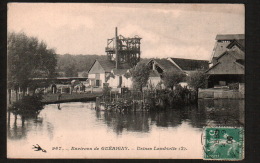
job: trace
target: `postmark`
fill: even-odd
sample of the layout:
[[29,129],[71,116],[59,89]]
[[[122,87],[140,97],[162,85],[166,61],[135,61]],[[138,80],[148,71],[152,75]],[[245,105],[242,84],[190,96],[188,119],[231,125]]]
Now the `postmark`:
[[242,160],[244,157],[244,130],[242,127],[238,128],[232,127],[206,127],[204,130],[203,137],[204,141],[203,142],[203,159],[206,160]]

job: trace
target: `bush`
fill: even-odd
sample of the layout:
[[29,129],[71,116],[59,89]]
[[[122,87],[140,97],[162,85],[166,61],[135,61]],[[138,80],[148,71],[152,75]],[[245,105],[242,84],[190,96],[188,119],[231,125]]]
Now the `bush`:
[[44,104],[42,104],[41,99],[42,99],[42,95],[38,94],[31,96],[24,96],[21,100],[17,101],[11,106],[10,111],[14,113],[14,114],[18,114],[23,116],[38,115],[39,113],[43,108]]
[[178,85],[181,82],[185,80],[185,76],[186,77],[184,73],[179,71],[167,71],[169,72],[165,72],[163,75],[163,81],[164,85],[168,88],[171,88],[173,91],[174,86]]
[[146,64],[142,63],[138,63],[135,67],[130,70],[132,75],[133,83],[133,88],[137,90],[143,91],[142,88],[146,86],[149,78],[150,69]]
[[206,82],[207,76],[204,72],[198,71],[194,71],[196,72],[192,72],[187,78],[187,82],[190,87],[197,91],[198,91],[199,88],[205,88],[207,83]]
[[195,102],[195,96],[194,91],[190,90],[185,87],[184,88],[179,85],[176,85],[174,90],[171,90],[157,91],[157,97],[159,98],[170,106],[174,106],[174,104],[189,104]]
[[108,86],[104,86],[102,90],[103,96],[109,96],[110,92],[112,89],[112,88]]

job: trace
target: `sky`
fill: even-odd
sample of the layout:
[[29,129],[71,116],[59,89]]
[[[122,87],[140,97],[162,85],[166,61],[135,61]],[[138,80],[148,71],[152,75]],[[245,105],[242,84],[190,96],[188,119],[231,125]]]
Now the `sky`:
[[126,37],[133,37],[137,35],[141,37],[141,57],[146,58],[156,57],[161,58],[169,57],[208,60],[211,58],[212,51],[214,47],[216,34],[244,34],[245,21],[244,12],[244,6],[240,4],[144,4],[118,4],[112,3],[108,4],[68,3],[8,3],[8,22],[7,26],[8,32],[23,32],[29,36],[38,37],[39,40],[45,41],[49,48],[54,48],[57,54],[90,54],[105,55],[106,40],[115,36],[115,27],[118,27],[118,33]]

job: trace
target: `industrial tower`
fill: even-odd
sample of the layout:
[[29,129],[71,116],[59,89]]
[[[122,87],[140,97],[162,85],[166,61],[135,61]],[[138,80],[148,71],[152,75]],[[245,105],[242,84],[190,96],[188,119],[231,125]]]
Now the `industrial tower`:
[[117,31],[117,26],[115,29],[115,37],[110,39],[107,39],[107,46],[105,49],[105,50],[107,54],[108,60],[117,62],[116,63],[116,68],[119,69],[121,68],[120,65],[126,63],[127,63],[132,67],[136,65],[140,60],[140,56],[141,52],[140,49],[141,39],[140,37],[136,35],[132,38],[128,38],[124,37],[121,35],[118,36]]

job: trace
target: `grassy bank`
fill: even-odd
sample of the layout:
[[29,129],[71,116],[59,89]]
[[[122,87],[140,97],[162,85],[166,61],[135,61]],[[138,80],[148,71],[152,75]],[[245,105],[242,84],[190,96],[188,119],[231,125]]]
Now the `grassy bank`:
[[63,94],[59,97],[57,97],[61,94],[47,94],[43,95],[43,99],[40,101],[45,104],[57,103],[72,102],[76,102],[91,101],[95,100],[97,96],[98,97],[102,95],[102,93],[96,92],[94,93],[77,93],[67,94]]

